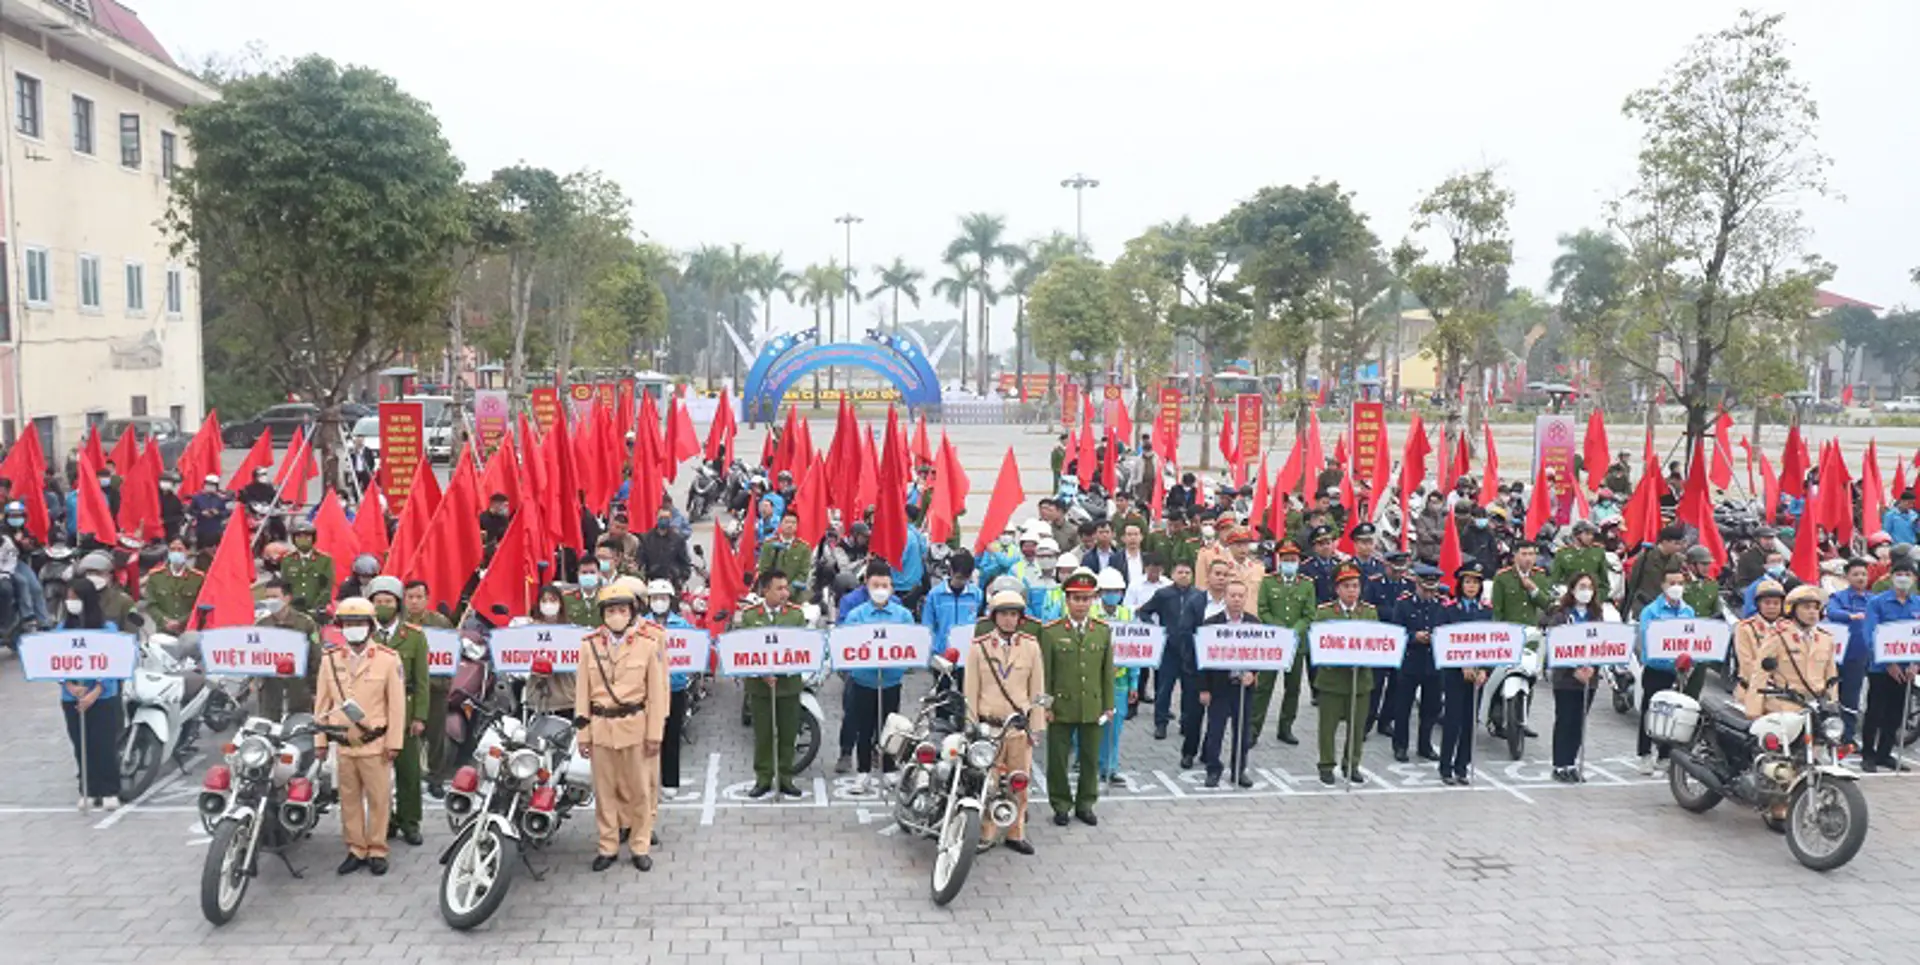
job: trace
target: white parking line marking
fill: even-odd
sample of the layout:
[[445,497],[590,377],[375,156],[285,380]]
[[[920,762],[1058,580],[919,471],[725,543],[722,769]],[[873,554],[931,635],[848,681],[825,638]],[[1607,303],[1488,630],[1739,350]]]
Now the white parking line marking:
[[701,806],[700,826],[709,826],[713,823],[719,795],[719,776],[721,757],[720,753],[714,751],[709,757],[704,794]]

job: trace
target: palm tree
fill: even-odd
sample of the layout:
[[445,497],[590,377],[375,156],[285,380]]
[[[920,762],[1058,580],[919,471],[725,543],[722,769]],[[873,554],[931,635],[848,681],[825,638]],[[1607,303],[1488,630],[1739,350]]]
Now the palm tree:
[[[833,295],[839,299],[847,317],[849,334],[852,327],[852,303],[861,299],[860,291],[852,285],[854,272],[831,257],[822,269],[833,273],[832,288]],[[828,342],[834,341],[838,334],[835,302],[830,299],[827,304],[828,314]],[[833,389],[836,385],[834,368],[828,366],[828,389]]]
[[987,391],[988,361],[990,348],[988,306],[996,293],[989,281],[996,264],[1011,264],[1021,253],[1019,248],[1005,241],[1006,222],[1004,216],[975,212],[960,217],[960,234],[949,243],[945,254],[948,261],[955,262],[970,259],[979,276],[972,280],[972,288],[977,298],[977,312],[979,364],[977,373],[978,391],[984,397]]
[[771,323],[772,295],[777,292],[790,298],[800,277],[785,267],[780,253],[768,254],[758,253],[748,257],[742,271],[743,287],[756,293],[762,302],[761,317],[763,335],[770,334]]
[[893,294],[893,332],[898,334],[900,298],[905,295],[917,309],[921,303],[917,284],[925,279],[925,272],[909,266],[897,255],[890,265],[876,265],[873,270],[879,279],[879,284],[866,293],[866,297],[870,299],[890,290]]
[[962,313],[960,321],[961,350],[960,355],[960,383],[964,385],[967,377],[968,355],[968,309],[967,296],[974,290],[975,280],[979,274],[978,270],[949,257],[946,263],[952,273],[934,282],[931,290],[934,297],[944,298],[949,304],[959,307]]
[[[815,264],[808,266],[800,275],[797,282],[800,304],[812,306],[814,313],[814,330],[816,344],[821,343],[821,315],[823,306],[829,306],[841,282],[841,277],[837,269]],[[820,408],[819,379],[817,369],[812,375],[814,395],[814,409]]]
[[[1024,314],[1025,302],[1034,284],[1059,258],[1086,253],[1086,247],[1071,235],[1057,231],[1047,238],[1030,240],[1009,265],[1011,270],[1009,281],[1002,294],[1016,298],[1015,352],[1016,374],[1016,390],[1024,402],[1024,364],[1027,354],[1024,335]],[[1057,363],[1050,363],[1049,383],[1046,398],[1051,399],[1054,389],[1052,383],[1053,368]]]
[[734,254],[725,247],[713,245],[703,245],[688,254],[685,277],[706,295],[705,307],[705,374],[708,390],[714,389],[714,364],[718,345],[716,325],[723,293],[731,289],[735,273]]

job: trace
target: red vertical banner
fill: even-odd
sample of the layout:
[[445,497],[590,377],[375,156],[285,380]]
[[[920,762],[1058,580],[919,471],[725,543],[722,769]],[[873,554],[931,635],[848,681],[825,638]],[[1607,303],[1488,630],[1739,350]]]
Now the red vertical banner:
[[1076,426],[1080,410],[1080,387],[1077,383],[1067,382],[1062,386],[1061,395],[1061,421],[1063,426],[1070,428]]
[[1573,504],[1572,491],[1575,484],[1573,465],[1578,437],[1573,418],[1569,413],[1536,416],[1534,450],[1535,480],[1541,477],[1541,466],[1552,478],[1552,520],[1558,527],[1570,523]]
[[576,419],[584,418],[596,397],[597,393],[596,387],[590,383],[576,383],[568,386],[568,412],[571,418]]
[[1374,480],[1380,460],[1392,458],[1385,450],[1384,404],[1380,402],[1356,402],[1352,404],[1350,424],[1352,444],[1349,452],[1350,472],[1355,480]]
[[1263,397],[1255,392],[1236,395],[1237,454],[1240,465],[1250,466],[1260,461],[1262,441]]
[[618,382],[601,382],[594,385],[594,395],[606,409],[610,413],[615,412],[617,407],[618,391]]
[[1103,406],[1105,402],[1119,401],[1123,398],[1122,387],[1116,384],[1109,383],[1103,386],[1102,391]]
[[554,387],[537,387],[530,390],[530,404],[537,427],[543,436],[551,430],[558,416],[558,390]]
[[1156,427],[1155,438],[1162,441],[1165,451],[1162,455],[1169,456],[1177,451],[1181,420],[1182,397],[1178,388],[1174,386],[1162,386],[1159,390],[1159,408],[1156,418]]
[[381,489],[388,499],[389,511],[396,516],[404,509],[420,464],[425,457],[423,433],[424,414],[422,402],[383,402],[379,404],[380,456],[379,472]]

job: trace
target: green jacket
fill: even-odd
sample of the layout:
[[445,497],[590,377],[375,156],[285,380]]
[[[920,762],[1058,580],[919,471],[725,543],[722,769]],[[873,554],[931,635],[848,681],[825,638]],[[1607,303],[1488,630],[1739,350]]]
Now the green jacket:
[[335,585],[333,561],[326,554],[315,551],[308,557],[297,552],[288,554],[280,560],[280,573],[297,605],[309,612],[317,612],[326,608],[332,601],[332,590]]
[[760,547],[756,568],[762,573],[777,568],[788,577],[792,588],[791,603],[797,605],[810,602],[813,548],[803,540],[797,538],[784,544],[777,541],[769,541]]
[[[1111,522],[1116,546],[1121,546],[1121,539],[1127,526],[1132,525],[1138,526],[1144,538],[1149,531],[1149,525],[1146,519],[1137,512],[1131,512],[1127,515],[1123,516]],[[1143,537],[1142,549],[1145,550],[1145,542]]]
[[454,629],[453,623],[438,611],[429,609],[423,614],[416,618],[409,615],[408,619],[420,628],[444,629]]
[[1610,598],[1609,572],[1604,548],[1597,546],[1583,547],[1569,547],[1556,554],[1549,572],[1549,580],[1556,585],[1569,585],[1579,573],[1592,574],[1596,582],[1596,599],[1605,600]]
[[1313,580],[1297,576],[1290,581],[1275,575],[1269,575],[1261,581],[1257,610],[1262,616],[1261,622],[1293,629],[1301,638],[1301,645],[1305,646],[1305,636],[1315,616],[1316,604],[1316,592]]
[[[1373,686],[1372,668],[1359,668],[1356,676],[1353,668],[1345,667],[1322,666],[1315,668],[1313,686],[1317,691],[1344,695],[1369,694]],[[1344,620],[1375,621],[1379,619],[1377,609],[1371,604],[1359,602],[1352,613],[1343,613],[1336,600],[1317,606],[1309,624]],[[1308,640],[1302,639],[1299,646],[1309,647]]]
[[1494,620],[1532,627],[1540,627],[1543,613],[1552,607],[1550,580],[1546,572],[1536,567],[1531,575],[1536,589],[1531,593],[1527,592],[1516,570],[1509,566],[1500,570],[1493,578],[1491,605]]
[[[744,629],[769,626],[790,627],[806,627],[805,616],[799,606],[791,603],[777,613],[764,603],[738,613],[733,622],[734,629]],[[776,675],[775,695],[781,697],[798,696],[804,689],[804,675],[796,674]],[[747,691],[757,694],[765,694],[767,687],[762,677],[748,677],[743,680]],[[796,544],[805,545],[796,540]]]
[[257,621],[260,626],[294,630],[303,634],[308,639],[308,656],[305,676],[300,678],[267,678],[262,681],[260,695],[262,714],[271,720],[280,720],[288,713],[312,713],[317,679],[323,653],[318,626],[310,616],[285,606],[280,612]]
[[204,581],[204,573],[188,566],[179,574],[174,574],[165,564],[150,570],[145,579],[143,596],[151,613],[161,625],[173,622],[188,625],[197,599]]
[[395,650],[402,659],[406,689],[409,721],[425,721],[429,707],[429,689],[430,679],[428,661],[429,644],[424,633],[418,625],[402,621],[397,623],[391,635],[376,627],[374,641]]
[[131,633],[128,617],[134,607],[134,602],[129,594],[116,582],[109,582],[107,588],[101,592],[100,597],[103,618],[118,627],[125,628]]
[[1042,626],[1039,639],[1045,665],[1045,680],[1055,700],[1050,710],[1054,721],[1065,724],[1092,724],[1114,709],[1112,682],[1115,678],[1110,629],[1103,620],[1090,616],[1082,628],[1074,629],[1065,617]]
[[1721,604],[1721,587],[1717,581],[1709,577],[1690,581],[1683,590],[1683,601],[1690,606],[1698,617],[1705,619],[1716,619],[1719,615]]
[[568,622],[574,625],[591,628],[599,624],[594,604],[587,597],[584,591],[577,589],[561,590],[563,609],[563,614]]

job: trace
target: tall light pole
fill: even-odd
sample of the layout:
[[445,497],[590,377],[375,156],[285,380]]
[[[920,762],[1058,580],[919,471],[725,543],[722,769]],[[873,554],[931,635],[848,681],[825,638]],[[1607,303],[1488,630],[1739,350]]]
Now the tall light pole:
[[[846,316],[847,329],[850,333],[852,328],[851,311],[851,299],[853,287],[853,271],[851,261],[851,241],[853,226],[863,222],[863,218],[849,211],[835,218],[834,222],[845,226],[845,255],[846,261],[843,267],[843,306]],[[834,373],[829,366],[829,389],[834,387]]]
[[1099,187],[1100,181],[1077,172],[1073,177],[1060,181],[1061,187],[1074,189],[1076,197],[1076,230],[1075,235],[1077,243],[1084,253],[1086,246],[1083,225],[1083,195],[1085,189]]

